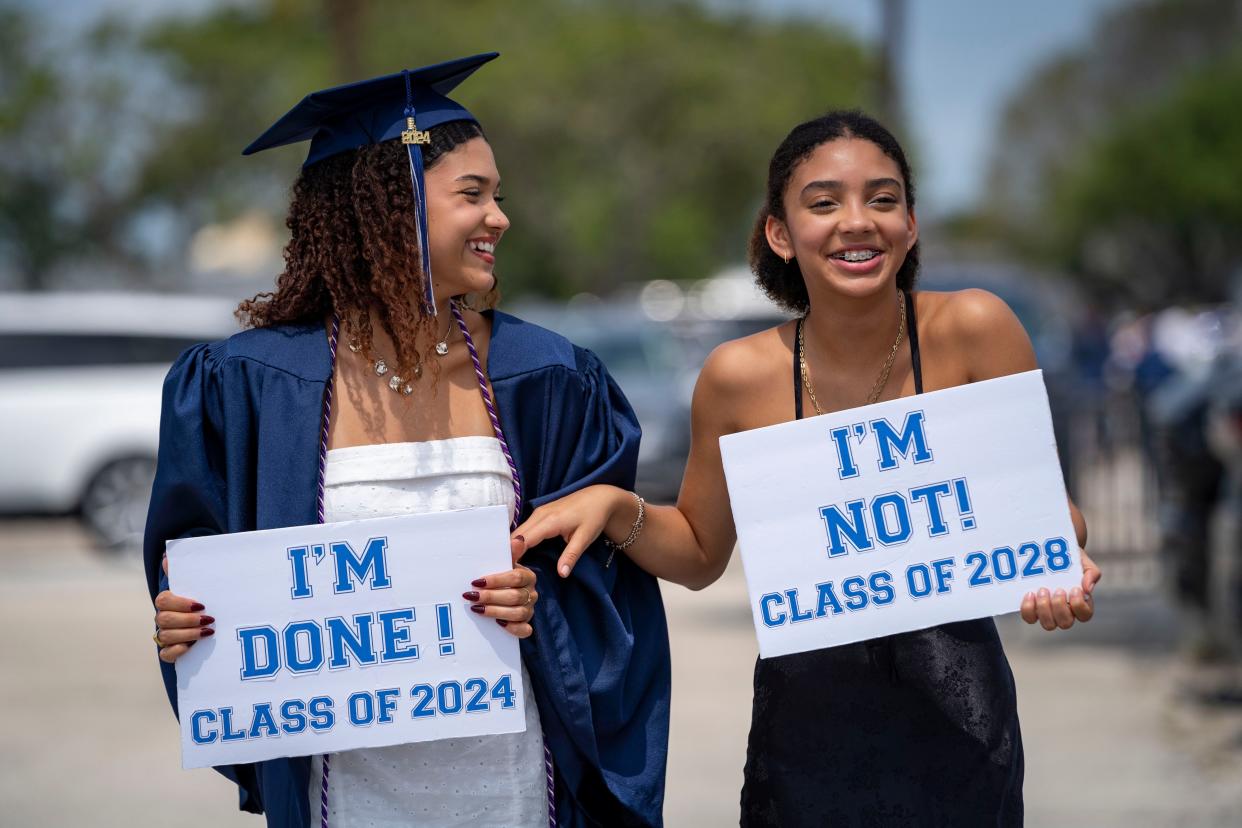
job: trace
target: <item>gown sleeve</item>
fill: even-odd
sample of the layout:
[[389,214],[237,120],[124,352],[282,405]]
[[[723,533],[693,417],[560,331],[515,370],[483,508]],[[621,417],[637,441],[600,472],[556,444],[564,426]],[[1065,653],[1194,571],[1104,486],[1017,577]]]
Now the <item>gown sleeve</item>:
[[[197,345],[186,351],[173,366],[164,382],[156,472],[144,535],[144,569],[151,599],[169,586],[162,564],[167,540],[225,533],[227,522],[222,437],[225,428],[221,399],[222,370],[214,358],[209,345]],[[218,771],[239,785],[241,810],[261,812],[253,764],[218,767]],[[177,710],[176,672],[173,665],[159,662],[167,694],[175,714]]]
[[[603,825],[661,825],[671,687],[667,626],[657,581],[622,554],[612,556],[601,540],[593,544],[567,580],[556,575],[555,562],[564,545],[558,539],[541,544],[522,561],[537,571],[539,592],[533,636],[521,642],[532,675],[546,737],[576,801],[568,804]],[[524,428],[522,446],[538,459],[522,462],[525,479],[537,481],[524,512],[589,485],[604,483],[634,489],[640,431],[633,409],[599,360],[591,352],[574,348],[579,370],[548,374],[542,416],[517,417]],[[539,400],[532,388],[518,399]]]

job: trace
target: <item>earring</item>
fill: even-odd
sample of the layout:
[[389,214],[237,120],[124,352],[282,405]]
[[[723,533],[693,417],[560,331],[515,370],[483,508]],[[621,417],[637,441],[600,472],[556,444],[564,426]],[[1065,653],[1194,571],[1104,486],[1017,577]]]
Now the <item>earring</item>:
[[787,266],[790,262],[790,257],[786,254],[782,257],[785,263]]

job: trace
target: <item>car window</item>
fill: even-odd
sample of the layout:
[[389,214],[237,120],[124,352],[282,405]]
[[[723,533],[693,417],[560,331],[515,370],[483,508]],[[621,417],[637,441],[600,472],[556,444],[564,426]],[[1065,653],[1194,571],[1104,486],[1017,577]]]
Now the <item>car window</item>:
[[26,369],[140,364],[169,364],[187,348],[202,341],[194,338],[166,336],[145,336],[125,334],[0,333],[0,369]]

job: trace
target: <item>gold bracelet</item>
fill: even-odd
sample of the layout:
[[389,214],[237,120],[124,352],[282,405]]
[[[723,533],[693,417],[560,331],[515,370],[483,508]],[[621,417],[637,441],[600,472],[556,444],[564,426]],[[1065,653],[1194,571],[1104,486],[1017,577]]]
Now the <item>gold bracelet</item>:
[[635,542],[645,523],[645,499],[636,493],[632,493],[636,500],[638,507],[638,514],[625,540],[618,544],[605,536],[604,540],[610,551],[608,558],[605,563],[605,569],[610,566],[617,551],[623,551],[629,547]]

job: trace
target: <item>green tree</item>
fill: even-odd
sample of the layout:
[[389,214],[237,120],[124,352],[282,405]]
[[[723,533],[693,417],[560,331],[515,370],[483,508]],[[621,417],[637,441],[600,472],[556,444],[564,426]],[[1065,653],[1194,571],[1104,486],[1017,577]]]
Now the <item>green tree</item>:
[[720,265],[741,258],[771,152],[791,126],[830,107],[864,104],[875,62],[859,45],[825,23],[803,20],[772,21],[737,12],[712,12],[693,2],[615,4],[585,0],[461,0],[429,12],[427,4],[372,0],[351,22],[362,49],[338,43],[340,3],[330,16],[322,3],[276,0],[266,5],[223,7],[205,18],[165,22],[142,34],[143,48],[167,63],[182,96],[195,105],[195,115],[155,131],[136,188],[145,204],[168,203],[198,222],[226,219],[254,206],[280,214],[302,154],[296,147],[241,160],[239,149],[309,90],[357,78],[340,69],[346,54],[367,76],[493,48],[504,55],[461,88],[460,99],[481,117],[496,150],[515,225],[500,254],[505,288],[563,296],[581,290],[604,290],[633,279],[702,277]]
[[[1017,254],[1069,273],[1101,298],[1119,304],[1220,296],[1223,265],[1202,258],[1206,253],[1175,263],[1186,247],[1172,242],[1202,215],[1191,204],[1178,202],[1188,212],[1160,218],[1170,223],[1154,228],[1148,205],[1118,200],[1106,216],[1078,208],[1090,201],[1108,198],[1102,191],[1088,197],[1086,192],[1110,176],[1123,172],[1101,147],[1125,145],[1127,133],[1138,143],[1153,140],[1140,134],[1148,119],[1190,94],[1187,84],[1200,86],[1209,94],[1217,73],[1228,73],[1229,55],[1237,46],[1242,29],[1242,5],[1233,0],[1146,0],[1120,7],[1101,17],[1087,45],[1051,58],[1011,98],[1003,111],[995,141],[985,194],[975,209],[949,223],[946,230],[964,240],[998,242]],[[1118,248],[1149,251],[1138,267],[1147,276],[1120,276]],[[1192,137],[1158,151],[1201,151]],[[1197,157],[1170,158],[1169,165],[1200,166]],[[1198,128],[1184,124],[1187,137]],[[1205,117],[1227,119],[1223,112]]]
[[40,19],[17,7],[0,3],[0,250],[4,267],[23,288],[49,287],[68,262],[88,263],[91,273],[111,270],[111,278],[138,282],[149,275],[160,246],[144,243],[140,235],[154,213],[140,186],[142,161],[152,148],[151,136],[184,114],[184,107],[166,97],[166,84],[154,57],[135,52],[129,32],[110,24],[101,25],[66,47],[56,47],[38,24]]
[[1060,256],[1077,272],[1089,275],[1101,288],[1153,305],[1171,301],[1220,301],[1227,298],[1229,281],[1242,265],[1242,75],[1242,55],[1240,51],[1189,76],[1164,99],[1114,122],[1056,177],[1048,200]]

